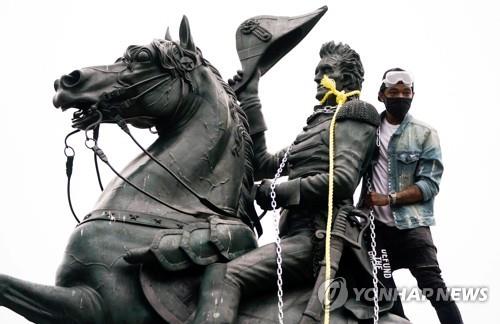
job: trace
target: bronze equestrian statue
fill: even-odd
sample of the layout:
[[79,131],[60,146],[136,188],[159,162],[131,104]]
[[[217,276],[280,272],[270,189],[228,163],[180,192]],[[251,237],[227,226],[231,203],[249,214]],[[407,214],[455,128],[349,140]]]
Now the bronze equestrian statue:
[[[115,64],[84,68],[63,76],[55,82],[54,105],[64,110],[74,108],[73,126],[84,131],[87,136],[86,144],[103,162],[111,167],[113,162],[99,146],[97,137],[90,136],[101,123],[116,123],[135,141],[127,125],[143,128],[155,127],[159,135],[156,141],[130,162],[104,190],[92,212],[85,216],[71,236],[53,287],[24,281],[0,274],[0,306],[7,307],[35,323],[189,323],[194,319],[201,277],[207,265],[231,261],[255,249],[257,245],[255,233],[261,230],[254,208],[252,191],[254,183],[253,167],[254,153],[246,115],[238,104],[235,93],[195,45],[185,16],[181,22],[178,42],[173,41],[169,35],[144,46],[130,46]],[[276,323],[276,296],[272,290],[259,296],[243,299],[239,307],[237,323]],[[299,286],[285,293],[285,323],[298,323],[311,295],[312,285]],[[338,323],[357,322],[357,314],[342,308],[333,313],[332,319]],[[380,323],[399,323],[392,314],[382,315]],[[358,265],[346,265],[345,272]],[[353,273],[361,272],[353,268]]]
[[[259,98],[259,76],[268,69],[268,61],[258,62],[255,57],[240,54],[261,51],[266,57],[266,46],[264,38],[246,36],[248,25],[257,26],[262,34],[273,27],[275,22],[264,15],[243,23],[237,31],[237,46],[244,71],[237,74],[229,83],[238,91],[238,98],[248,118],[254,151],[253,163],[256,180],[263,180],[256,191],[256,201],[263,210],[273,210],[271,196],[275,194],[275,207],[282,208],[280,230],[282,256],[281,260],[282,278],[277,274],[276,253],[275,243],[262,246],[226,263],[215,263],[208,266],[202,279],[199,304],[194,323],[232,323],[236,321],[240,299],[261,294],[276,286],[276,282],[283,280],[288,292],[298,284],[314,286],[316,280],[317,285],[300,320],[301,324],[322,322],[321,285],[325,280],[325,266],[331,267],[339,275],[348,279],[349,287],[370,287],[372,271],[363,236],[367,223],[368,216],[353,207],[353,194],[362,177],[370,166],[374,150],[379,117],[375,107],[357,98],[363,81],[364,71],[359,55],[347,45],[328,42],[321,47],[320,60],[316,68],[314,80],[317,85],[316,97],[321,104],[315,106],[305,125],[291,145],[275,154],[267,153],[265,132],[267,128]],[[334,260],[328,266],[323,261],[325,246],[324,240],[327,216],[329,173],[333,172],[333,186],[335,190],[333,197],[333,209],[335,224],[331,249]],[[373,310],[358,303],[349,309],[363,319],[373,317]],[[281,175],[287,175],[288,179],[276,185],[271,195],[272,180],[279,168],[283,169]],[[329,164],[330,141],[334,141],[335,162],[332,172]],[[335,84],[336,89],[329,89],[323,85],[325,77]],[[298,109],[295,107],[277,107],[286,113],[286,109]],[[334,136],[330,127],[336,117]],[[348,102],[342,103],[339,99],[343,94]],[[279,90],[280,95],[294,95]],[[391,303],[385,303],[384,307],[390,307]],[[335,324],[342,321],[336,317]]]

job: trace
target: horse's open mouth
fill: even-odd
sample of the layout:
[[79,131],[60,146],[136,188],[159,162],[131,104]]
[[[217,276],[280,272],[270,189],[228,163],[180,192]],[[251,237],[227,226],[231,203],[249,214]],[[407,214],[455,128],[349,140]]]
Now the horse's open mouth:
[[72,107],[78,110],[73,113],[72,122],[72,127],[80,129],[85,129],[90,125],[96,122],[100,119],[102,119],[102,114],[98,113],[97,109],[95,105],[88,105],[86,104],[79,107]]

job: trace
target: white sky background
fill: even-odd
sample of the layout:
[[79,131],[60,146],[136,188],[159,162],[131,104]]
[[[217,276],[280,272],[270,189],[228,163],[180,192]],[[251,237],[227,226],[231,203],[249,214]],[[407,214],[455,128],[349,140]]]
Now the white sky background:
[[[313,77],[320,45],[329,40],[344,41],[360,53],[365,67],[365,80],[362,98],[382,110],[382,105],[376,99],[381,75],[386,69],[397,66],[413,71],[416,81],[416,95],[410,112],[439,131],[444,158],[445,171],[435,210],[437,225],[432,229],[444,278],[449,286],[488,286],[491,298],[485,303],[458,303],[466,323],[492,323],[498,314],[500,282],[497,268],[500,264],[497,239],[500,222],[497,202],[500,182],[498,167],[499,128],[498,95],[500,70],[498,60],[499,11],[494,1],[351,1],[328,1],[329,11],[305,39],[261,80],[261,98],[268,126],[268,146],[273,152],[289,144],[303,125],[314,104],[315,85]],[[323,5],[327,1],[84,1],[3,1],[0,5],[0,61],[1,121],[0,134],[2,179],[0,192],[0,272],[38,283],[52,284],[68,238],[75,225],[66,201],[65,159],[62,152],[64,135],[70,131],[71,112],[62,113],[52,107],[53,80],[80,67],[113,63],[130,44],[147,44],[154,38],[162,38],[168,25],[175,40],[182,15],[188,15],[196,44],[227,80],[239,68],[234,39],[236,27],[247,18],[263,14],[292,16],[306,13]],[[82,136],[71,140],[77,152],[73,182],[74,207],[81,216],[90,211],[99,194],[90,152],[83,147]],[[138,153],[137,148],[113,124],[101,130],[101,145],[114,165],[121,168]],[[405,303],[406,314],[417,324],[439,322],[429,302]],[[0,308],[0,323],[26,323],[25,319],[4,308]],[[417,285],[409,273],[404,270],[396,272],[397,284],[403,288]],[[143,143],[149,143],[155,138],[146,131],[135,130]],[[265,240],[272,240],[271,216],[267,218]],[[103,171],[106,183],[112,174]]]

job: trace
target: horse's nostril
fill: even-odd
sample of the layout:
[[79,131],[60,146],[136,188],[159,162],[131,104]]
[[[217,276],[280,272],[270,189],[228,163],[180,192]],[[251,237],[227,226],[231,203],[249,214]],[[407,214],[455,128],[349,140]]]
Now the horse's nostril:
[[61,82],[64,87],[68,87],[67,88],[76,86],[80,81],[81,79],[81,72],[77,70],[75,70],[69,74],[61,77]]
[[60,84],[59,79],[56,79],[54,82],[54,90],[57,91],[58,91]]

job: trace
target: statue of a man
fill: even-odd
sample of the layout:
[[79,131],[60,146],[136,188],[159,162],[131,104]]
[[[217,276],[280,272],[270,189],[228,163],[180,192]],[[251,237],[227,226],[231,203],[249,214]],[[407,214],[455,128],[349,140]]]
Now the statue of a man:
[[[332,42],[324,43],[320,51],[320,61],[316,69],[314,81],[318,84],[316,98],[321,102],[307,119],[307,124],[293,143],[283,175],[288,175],[288,180],[277,185],[275,191],[278,208],[282,208],[281,234],[283,279],[287,286],[306,283],[313,285],[319,262],[323,259],[324,243],[315,241],[315,232],[326,228],[328,198],[329,152],[329,130],[333,115],[337,109],[336,94],[320,84],[325,75],[335,82],[337,90],[348,92],[361,89],[364,71],[359,55],[346,44]],[[225,264],[218,263],[208,266],[202,281],[198,308],[195,323],[233,323],[236,318],[241,295],[254,295],[269,289],[274,289],[277,278],[276,267],[276,248],[273,243],[258,248]],[[379,121],[377,112],[373,106],[360,100],[355,96],[351,96],[338,112],[334,138],[335,142],[334,187],[334,216],[344,207],[352,207],[354,192],[370,163],[375,146],[376,132]],[[287,149],[275,154],[267,153],[265,134],[266,128],[258,95],[259,74],[258,70],[240,91],[238,98],[248,117],[251,135],[254,143],[254,167],[256,180],[273,178]],[[264,180],[259,187],[256,196],[257,203],[264,209],[271,210],[271,182]],[[242,74],[232,80],[237,83],[241,80]],[[335,269],[339,264],[331,264]]]

